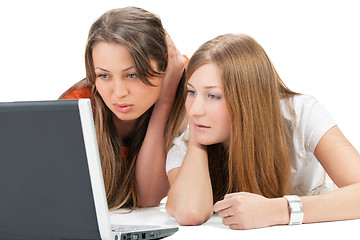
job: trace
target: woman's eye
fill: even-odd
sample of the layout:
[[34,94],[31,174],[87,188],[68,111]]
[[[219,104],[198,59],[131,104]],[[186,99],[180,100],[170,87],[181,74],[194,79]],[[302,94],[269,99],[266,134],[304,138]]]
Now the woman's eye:
[[105,74],[98,74],[97,77],[103,79],[108,79],[109,77],[109,75]]
[[211,99],[220,99],[221,97],[217,95],[213,94],[208,94],[208,97]]
[[137,74],[133,73],[129,73],[131,74],[127,74],[127,77],[133,79],[137,78],[138,77]]
[[191,90],[186,90],[186,94],[189,95],[195,95],[195,91]]

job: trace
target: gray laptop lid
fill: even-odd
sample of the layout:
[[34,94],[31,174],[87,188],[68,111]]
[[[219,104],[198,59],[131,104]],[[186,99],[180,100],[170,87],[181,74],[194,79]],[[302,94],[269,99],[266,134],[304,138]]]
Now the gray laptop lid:
[[66,240],[97,239],[137,239],[141,240],[162,238],[172,234],[179,229],[175,226],[114,226],[112,231],[108,216],[108,210],[94,125],[90,100],[85,98],[77,100],[66,100],[27,102],[0,103],[0,239],[62,239]]
[[[89,99],[83,100],[60,100],[56,101],[0,103],[0,239],[101,239],[93,193],[84,142],[82,121],[80,121],[81,103],[85,106],[85,112],[91,112]],[[106,216],[107,207],[104,196],[100,196],[102,211]],[[106,228],[110,229],[109,221],[105,219],[101,224]],[[103,176],[98,174],[97,179]],[[87,128],[91,128],[91,123]]]

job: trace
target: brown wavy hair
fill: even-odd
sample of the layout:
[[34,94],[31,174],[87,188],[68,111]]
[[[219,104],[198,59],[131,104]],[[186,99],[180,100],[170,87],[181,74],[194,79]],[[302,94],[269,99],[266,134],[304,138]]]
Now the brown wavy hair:
[[[106,106],[96,88],[95,85],[96,76],[93,63],[92,52],[94,45],[99,42],[117,43],[126,47],[129,51],[133,59],[136,71],[140,78],[145,84],[152,85],[147,78],[161,75],[165,71],[167,64],[167,50],[165,38],[165,32],[160,19],[153,14],[143,9],[134,7],[128,7],[126,8],[114,9],[107,12],[94,22],[90,29],[85,53],[86,75],[86,79],[92,86],[92,90],[94,98],[94,116],[105,187],[109,209],[115,209],[122,206],[133,207],[138,207],[136,190],[135,173],[136,159],[139,152],[147,130],[148,123],[152,113],[153,106],[139,118],[137,123],[137,127],[128,144],[130,150],[125,159],[125,155],[122,151],[123,141],[117,136],[113,122],[113,114]],[[154,60],[158,71],[152,68],[149,60]]]
[[[106,12],[93,23],[89,31],[85,54],[86,78],[73,86],[66,93],[78,87],[90,86],[92,88],[94,120],[105,187],[109,209],[116,209],[122,207],[138,207],[137,193],[136,189],[135,172],[136,160],[144,139],[152,112],[153,106],[149,109],[138,119],[136,129],[131,138],[126,144],[130,148],[127,154],[123,152],[124,142],[116,133],[111,110],[107,108],[96,88],[95,84],[96,76],[94,68],[92,52],[96,43],[101,42],[115,43],[120,44],[128,49],[133,59],[136,71],[142,81],[148,85],[153,85],[148,81],[148,77],[156,77],[164,74],[167,64],[167,55],[166,34],[161,21],[159,17],[143,9],[135,7],[125,7],[127,8],[114,9]],[[156,69],[152,68],[150,60],[156,63]],[[184,89],[179,88],[177,94],[182,93]],[[184,86],[184,79],[179,85]]]
[[[286,101],[296,93],[287,88],[278,75],[273,65],[262,47],[252,38],[243,34],[227,34],[215,38],[205,43],[194,53],[189,62],[186,71],[187,81],[199,67],[207,63],[215,63],[220,69],[225,100],[231,121],[231,131],[230,144],[228,148],[221,144],[215,144],[208,147],[209,168],[214,198],[214,202],[221,200],[226,193],[244,191],[259,194],[268,197],[279,197],[289,192],[290,178],[290,158],[289,151],[292,147],[291,130],[289,123],[283,118],[280,103],[281,98]],[[295,120],[295,113],[287,101],[287,105]],[[178,116],[177,122],[181,122],[184,116]]]

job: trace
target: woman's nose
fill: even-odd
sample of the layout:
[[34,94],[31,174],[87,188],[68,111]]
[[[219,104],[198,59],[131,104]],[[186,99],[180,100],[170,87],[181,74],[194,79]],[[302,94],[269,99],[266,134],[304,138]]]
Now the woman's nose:
[[190,109],[189,107],[188,112],[191,116],[203,116],[205,114],[205,110],[204,101],[202,101],[200,97],[195,97],[190,105]]
[[122,98],[128,95],[129,93],[126,83],[123,82],[125,81],[120,80],[116,80],[114,92],[116,97],[118,98]]

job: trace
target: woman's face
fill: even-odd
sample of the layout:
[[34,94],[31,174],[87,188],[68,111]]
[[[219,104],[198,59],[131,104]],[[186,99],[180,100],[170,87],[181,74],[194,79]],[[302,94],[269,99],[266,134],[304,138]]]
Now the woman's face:
[[153,77],[148,79],[154,86],[146,85],[139,77],[135,69],[133,58],[127,48],[120,44],[104,42],[98,42],[93,48],[93,58],[96,77],[95,84],[98,91],[106,105],[113,113],[117,118],[123,121],[129,121],[138,119],[142,115],[158,100],[162,86],[163,77]]
[[194,72],[188,81],[187,86],[187,96],[185,105],[189,119],[189,123],[194,130],[196,141],[204,145],[209,145],[219,143],[228,144],[231,129],[230,120],[224,97],[220,72],[216,64],[212,63],[208,63],[201,66]]

